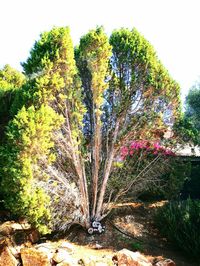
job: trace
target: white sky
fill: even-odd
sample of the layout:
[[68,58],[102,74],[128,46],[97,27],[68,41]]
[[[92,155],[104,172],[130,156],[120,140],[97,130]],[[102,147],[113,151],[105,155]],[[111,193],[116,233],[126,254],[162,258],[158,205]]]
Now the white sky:
[[109,35],[113,29],[123,27],[131,28],[136,27],[150,42],[155,48],[159,57],[174,79],[178,81],[182,89],[182,95],[186,94],[188,90],[200,75],[200,0],[99,0],[101,1],[93,0],[0,0],[0,69],[7,63],[21,71],[20,62],[25,61],[34,42],[38,38],[39,34],[45,30],[49,30],[54,26],[70,26],[74,44],[77,44],[80,37],[90,29],[94,28],[98,25],[103,25]]

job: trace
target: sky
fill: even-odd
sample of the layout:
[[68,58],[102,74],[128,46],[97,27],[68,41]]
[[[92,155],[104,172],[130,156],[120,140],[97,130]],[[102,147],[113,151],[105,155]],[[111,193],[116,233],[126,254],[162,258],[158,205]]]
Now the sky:
[[124,27],[131,29],[135,27],[154,47],[158,56],[173,78],[180,84],[181,88],[182,99],[187,95],[189,88],[199,79],[200,73],[200,17],[199,13],[200,9],[200,0],[1,0],[0,7],[0,69],[7,63],[18,70],[22,70],[20,63],[26,61],[32,46],[42,32],[49,30],[54,26],[69,26],[71,30],[71,34],[74,44],[78,44],[80,37],[97,26],[103,25],[107,34],[110,35],[114,29]]

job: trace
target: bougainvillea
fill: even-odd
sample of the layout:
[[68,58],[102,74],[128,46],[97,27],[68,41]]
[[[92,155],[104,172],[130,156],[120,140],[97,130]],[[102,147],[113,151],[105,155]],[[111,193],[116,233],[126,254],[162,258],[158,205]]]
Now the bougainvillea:
[[151,142],[147,140],[135,140],[137,141],[132,141],[129,145],[121,147],[121,159],[124,160],[129,156],[130,157],[134,155],[137,155],[142,152],[144,154],[142,155],[146,155],[153,156],[151,155],[170,156],[175,156],[175,153],[170,149],[166,148],[159,143],[158,141],[154,142]]

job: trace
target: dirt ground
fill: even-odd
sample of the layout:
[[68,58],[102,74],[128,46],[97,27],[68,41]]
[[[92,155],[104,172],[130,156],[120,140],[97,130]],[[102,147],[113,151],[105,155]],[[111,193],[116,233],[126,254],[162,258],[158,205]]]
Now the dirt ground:
[[126,248],[133,251],[139,251],[147,256],[152,262],[162,258],[170,258],[175,262],[177,266],[200,266],[200,264],[191,260],[182,253],[174,248],[172,244],[168,242],[165,238],[161,237],[153,222],[153,218],[152,218],[156,208],[165,203],[163,201],[155,204],[148,204],[132,203],[117,207],[106,222],[105,220],[106,232],[100,235],[93,235],[91,236],[85,233],[82,228],[78,227],[71,228],[71,229],[65,237],[66,238],[73,243],[77,245],[81,245],[80,251],[84,248],[84,252],[88,249],[96,250],[97,253],[107,253]]
[[[64,240],[72,243],[75,247],[77,257],[82,257],[83,255],[87,257],[94,256],[112,255],[116,251],[126,248],[132,251],[138,251],[145,255],[152,263],[163,258],[168,258],[173,260],[177,266],[200,266],[200,263],[195,262],[190,259],[184,254],[174,248],[173,245],[160,235],[153,222],[153,218],[156,208],[166,203],[164,202],[158,202],[153,204],[131,203],[128,204],[118,205],[104,223],[106,227],[106,231],[100,235],[88,235],[80,226],[73,226],[68,232],[63,235],[52,235],[40,239],[40,244],[47,241],[56,242]],[[1,210],[0,217],[5,218],[1,221],[9,220],[9,216]]]

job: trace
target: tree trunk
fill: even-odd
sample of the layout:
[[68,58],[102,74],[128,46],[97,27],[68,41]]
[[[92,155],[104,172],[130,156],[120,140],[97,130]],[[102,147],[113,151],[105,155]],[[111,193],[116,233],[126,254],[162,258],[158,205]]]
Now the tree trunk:
[[114,146],[116,142],[117,137],[119,130],[119,123],[120,125],[119,119],[116,123],[113,139],[110,151],[109,156],[106,161],[105,165],[103,181],[101,188],[99,197],[98,202],[97,208],[95,216],[97,220],[101,220],[102,212],[101,214],[102,210],[103,202],[106,190],[108,179],[110,175],[112,165],[115,153]]

